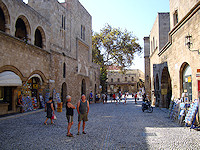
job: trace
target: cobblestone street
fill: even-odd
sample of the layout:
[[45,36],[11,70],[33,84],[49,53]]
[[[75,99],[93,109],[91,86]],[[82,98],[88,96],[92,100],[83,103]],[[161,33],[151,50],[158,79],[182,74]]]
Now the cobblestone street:
[[7,119],[1,118],[0,123],[0,149],[4,150],[19,149],[27,149],[31,150],[42,149],[53,149],[51,150],[60,149],[103,149],[132,149],[136,150],[139,149],[143,150],[148,149],[152,150],[159,149],[199,149],[200,147],[199,136],[200,138],[200,132],[192,130],[188,128],[178,126],[178,125],[170,120],[167,113],[157,108],[154,109],[153,113],[142,112],[141,107],[141,99],[136,105],[134,102],[130,96],[126,104],[121,103],[116,105],[114,102],[106,104],[98,103],[90,105],[89,120],[86,124],[86,135],[81,134],[76,136],[78,123],[77,118],[77,113],[75,110],[74,119],[74,124],[71,130],[75,137],[71,138],[66,136],[67,131],[67,120],[65,116],[65,107],[62,113],[56,112],[57,118],[55,121],[56,125],[50,125],[50,121],[47,126],[43,125],[45,119],[46,113],[43,111],[19,117],[14,117]]

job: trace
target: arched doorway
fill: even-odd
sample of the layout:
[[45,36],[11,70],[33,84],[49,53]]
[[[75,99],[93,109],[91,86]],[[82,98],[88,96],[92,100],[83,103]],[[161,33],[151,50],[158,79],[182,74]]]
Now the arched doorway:
[[95,95],[97,91],[97,87],[95,83],[95,88],[94,93]]
[[82,80],[81,91],[81,95],[84,95],[82,94],[86,95],[86,84],[84,79]]
[[24,85],[22,91],[22,95],[25,97],[29,97],[30,99],[28,100],[27,98],[27,102],[30,101],[28,102],[32,101],[32,106],[31,106],[30,104],[28,108],[27,106],[27,110],[32,110],[32,107],[33,105],[33,109],[43,108],[44,107],[43,100],[42,102],[40,96],[44,95],[43,94],[42,87],[43,81],[40,75],[36,74],[33,74],[33,76],[32,74]]
[[161,98],[161,102],[160,106],[164,108],[169,108],[170,103],[172,94],[171,79],[169,74],[168,67],[164,67],[162,74],[161,83],[161,96],[162,94]]
[[67,91],[67,86],[65,82],[62,84],[61,95],[61,101],[64,102],[66,101]]
[[5,17],[2,9],[0,7],[0,30],[4,32],[5,32]]
[[156,105],[159,106],[160,104],[160,91],[159,78],[157,73],[155,83],[155,93],[156,101]]
[[192,101],[192,71],[190,65],[188,63],[184,63],[181,67],[180,71],[181,83],[181,97],[184,92],[184,96],[187,97],[188,97],[189,101]]

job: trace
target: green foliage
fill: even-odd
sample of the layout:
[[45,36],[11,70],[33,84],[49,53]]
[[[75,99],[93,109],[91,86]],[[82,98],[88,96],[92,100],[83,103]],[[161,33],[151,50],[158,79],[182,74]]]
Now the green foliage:
[[115,65],[120,66],[121,70],[132,65],[135,53],[142,53],[142,49],[138,42],[137,44],[138,39],[129,32],[127,30],[123,31],[122,32],[120,28],[113,28],[109,25],[107,24],[101,31],[100,33],[94,33],[92,39],[92,54],[93,62],[94,62],[100,65],[101,69],[101,73],[100,82],[104,91],[106,87],[107,73],[107,67],[111,65]]
[[93,60],[98,63],[102,63],[102,58],[100,57],[103,57],[103,61],[105,65],[112,65],[114,64],[121,67],[123,69],[132,65],[132,60],[134,59],[134,55],[136,52],[141,53],[142,49],[138,42],[137,44],[138,39],[129,32],[127,30],[123,31],[122,32],[120,28],[113,28],[109,25],[106,25],[101,31],[100,33],[94,33],[92,40],[93,51],[94,55]]

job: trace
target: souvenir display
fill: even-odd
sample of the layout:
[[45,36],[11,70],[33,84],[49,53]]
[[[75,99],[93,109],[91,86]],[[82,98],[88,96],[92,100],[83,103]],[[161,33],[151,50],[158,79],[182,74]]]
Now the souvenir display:
[[196,101],[197,102],[193,102],[190,107],[187,113],[185,118],[185,122],[186,126],[194,125],[193,124],[196,118],[196,116],[198,109],[198,102]]
[[38,108],[37,101],[36,97],[33,97],[32,100],[33,109],[36,110]]
[[61,103],[60,93],[56,93],[56,98],[58,103]]
[[49,101],[50,93],[48,91],[45,95],[45,103]]
[[44,108],[45,106],[45,104],[44,99],[42,95],[39,96],[40,98],[41,107]]

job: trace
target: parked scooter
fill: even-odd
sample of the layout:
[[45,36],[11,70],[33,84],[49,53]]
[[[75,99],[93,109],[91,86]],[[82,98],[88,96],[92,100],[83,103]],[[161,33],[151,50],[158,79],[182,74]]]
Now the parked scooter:
[[152,107],[150,102],[148,100],[144,100],[146,101],[143,101],[142,106],[142,111],[144,112],[146,110],[150,113],[154,112],[153,111],[153,107]]

